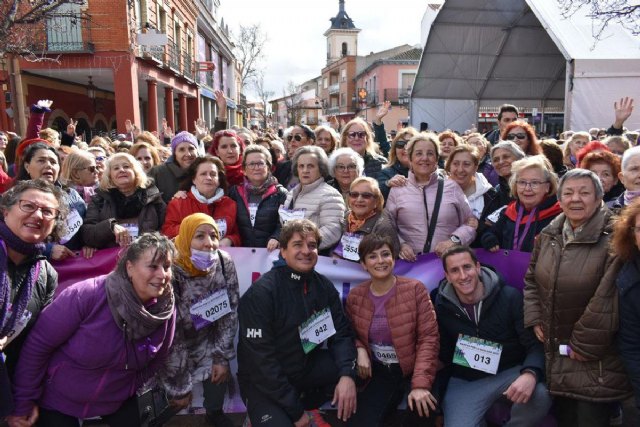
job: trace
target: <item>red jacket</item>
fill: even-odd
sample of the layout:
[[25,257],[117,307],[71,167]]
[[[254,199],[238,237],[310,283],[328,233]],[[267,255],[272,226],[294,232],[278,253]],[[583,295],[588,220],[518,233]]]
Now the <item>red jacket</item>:
[[[386,302],[385,307],[393,344],[403,373],[406,376],[412,375],[412,389],[418,388],[431,389],[436,372],[438,362],[439,346],[439,333],[434,310],[427,289],[423,283],[414,279],[397,276],[395,295]],[[368,338],[374,310],[374,306],[369,296],[371,280],[362,283],[350,291],[346,304],[346,309],[356,333],[356,347],[365,348],[370,352]]]
[[178,235],[180,225],[183,219],[189,215],[195,213],[204,213],[210,215],[216,220],[225,220],[227,225],[227,230],[220,238],[228,238],[233,242],[233,246],[241,246],[241,240],[236,220],[237,206],[233,200],[226,196],[208,205],[197,200],[190,190],[185,199],[175,198],[170,201],[167,207],[165,221],[162,227],[162,233],[171,239]]

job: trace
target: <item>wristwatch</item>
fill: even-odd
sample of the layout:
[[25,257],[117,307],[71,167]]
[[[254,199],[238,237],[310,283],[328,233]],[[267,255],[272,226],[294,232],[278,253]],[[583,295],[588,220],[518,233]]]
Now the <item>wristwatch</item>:
[[461,245],[462,244],[461,240],[458,236],[454,235],[451,235],[450,239],[453,243],[457,245]]

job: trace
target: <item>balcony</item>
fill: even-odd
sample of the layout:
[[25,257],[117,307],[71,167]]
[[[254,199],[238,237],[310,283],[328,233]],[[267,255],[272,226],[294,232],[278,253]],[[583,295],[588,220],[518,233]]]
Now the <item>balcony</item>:
[[391,88],[387,89],[384,89],[384,94],[385,100],[389,101],[394,105],[398,105],[403,104],[405,99],[410,97],[411,92],[411,88]]
[[45,20],[45,30],[44,34],[37,34],[34,36],[37,40],[31,44],[30,49],[35,52],[41,52],[46,54],[79,53],[94,53],[95,49],[91,36],[90,15],[80,12],[74,13],[54,14]]
[[336,83],[331,85],[328,87],[328,93],[331,95],[339,93],[340,87],[340,83]]
[[377,92],[373,92],[367,94],[366,102],[367,106],[377,106],[378,102],[378,96]]
[[191,80],[195,80],[195,75],[194,64],[191,55],[185,54],[183,54],[183,73],[186,78]]
[[177,72],[180,72],[180,52],[177,46],[174,42],[169,41],[167,45],[168,49],[167,54],[167,59],[168,59],[167,63],[170,68]]

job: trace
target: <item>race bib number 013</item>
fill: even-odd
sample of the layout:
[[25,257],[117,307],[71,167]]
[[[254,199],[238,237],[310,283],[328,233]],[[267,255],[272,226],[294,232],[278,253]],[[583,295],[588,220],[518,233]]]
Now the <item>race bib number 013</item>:
[[313,315],[299,327],[299,333],[303,349],[306,354],[313,350],[313,349],[336,333],[330,310],[328,307]]
[[222,289],[198,301],[191,306],[190,312],[193,324],[196,330],[199,330],[211,324],[232,311],[229,300],[227,291]]
[[502,349],[502,345],[494,342],[475,337],[460,334],[457,341],[453,359],[453,363],[462,366],[492,374],[496,374],[499,365]]

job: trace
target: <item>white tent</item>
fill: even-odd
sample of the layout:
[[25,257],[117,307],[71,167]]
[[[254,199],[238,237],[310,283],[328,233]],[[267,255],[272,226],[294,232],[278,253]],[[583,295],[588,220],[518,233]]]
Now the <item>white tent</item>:
[[[640,104],[640,39],[619,25],[610,24],[598,40],[593,37],[593,23],[586,10],[580,10],[569,18],[563,18],[557,0],[447,0],[436,13],[428,8],[422,30],[428,34],[412,93],[411,122],[416,128],[424,121],[433,129],[465,130],[477,121],[479,109],[483,107],[496,107],[504,103],[511,103],[521,107],[541,111],[564,111],[564,129],[584,130],[595,126],[608,128],[614,120],[613,103],[624,96],[631,96]],[[640,129],[640,106],[625,124],[630,129]]]

